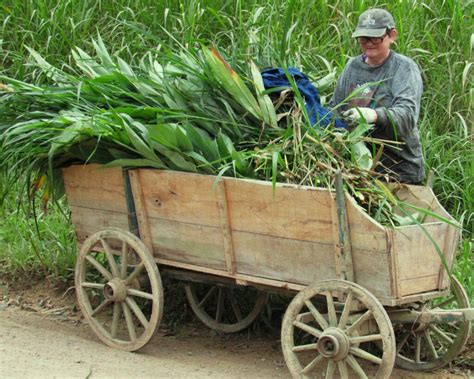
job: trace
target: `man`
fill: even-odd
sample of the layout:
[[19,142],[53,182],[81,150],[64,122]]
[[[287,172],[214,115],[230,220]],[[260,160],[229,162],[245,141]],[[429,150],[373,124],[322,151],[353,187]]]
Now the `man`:
[[[357,27],[352,37],[357,38],[363,53],[348,62],[338,80],[335,92],[331,101],[332,105],[343,103],[341,109],[343,118],[350,123],[355,124],[362,120],[375,126],[371,134],[375,138],[403,143],[385,146],[377,171],[389,174],[392,179],[407,183],[419,184],[424,178],[423,158],[417,125],[420,108],[420,102],[423,86],[419,68],[413,60],[391,50],[391,45],[396,41],[397,32],[392,14],[382,9],[369,9],[361,14]],[[346,99],[355,90],[357,95]]]

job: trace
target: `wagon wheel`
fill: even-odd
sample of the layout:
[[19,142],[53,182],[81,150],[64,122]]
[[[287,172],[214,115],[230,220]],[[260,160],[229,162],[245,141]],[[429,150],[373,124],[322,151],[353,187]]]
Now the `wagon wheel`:
[[240,331],[246,328],[254,321],[265,304],[267,299],[267,294],[250,287],[236,287],[232,288],[217,285],[203,284],[205,283],[193,284],[187,283],[185,286],[186,296],[193,311],[200,320],[211,329],[226,333],[232,333]]
[[[306,378],[316,376],[315,370],[323,372],[326,378],[333,378],[337,370],[341,378],[357,377],[361,378],[374,377],[387,379],[392,371],[395,359],[395,340],[390,320],[382,305],[372,294],[359,285],[344,280],[326,280],[307,287],[294,298],[288,307],[283,319],[281,335],[282,348],[287,365],[292,376],[296,378]],[[369,349],[370,345],[365,342],[380,341],[383,347],[383,353],[381,357],[373,354]],[[341,302],[335,303],[334,296],[338,296]]]
[[[442,324],[421,323],[407,324],[394,324],[397,346],[396,365],[405,369],[413,371],[417,371],[434,370],[447,364],[457,356],[463,348],[466,342],[469,337],[471,325],[470,321],[459,321],[455,322]],[[457,279],[453,278],[451,282],[451,296],[447,298],[433,300],[424,304],[425,310],[434,309],[444,309],[469,308],[469,301],[466,293]]]
[[84,241],[77,260],[75,275],[75,285],[79,305],[84,316],[98,337],[106,344],[112,347],[128,351],[134,351],[139,349],[149,342],[160,323],[163,309],[163,289],[161,280],[156,264],[144,244],[135,236],[127,231],[113,228],[108,228],[92,235]]

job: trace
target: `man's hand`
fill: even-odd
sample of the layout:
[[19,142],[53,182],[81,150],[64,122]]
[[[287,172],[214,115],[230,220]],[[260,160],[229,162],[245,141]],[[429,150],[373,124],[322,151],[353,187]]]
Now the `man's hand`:
[[362,107],[354,107],[342,113],[343,119],[350,123],[357,123],[361,121],[361,120],[365,120],[366,123],[371,124],[375,124],[377,120],[377,115],[376,111],[370,108]]

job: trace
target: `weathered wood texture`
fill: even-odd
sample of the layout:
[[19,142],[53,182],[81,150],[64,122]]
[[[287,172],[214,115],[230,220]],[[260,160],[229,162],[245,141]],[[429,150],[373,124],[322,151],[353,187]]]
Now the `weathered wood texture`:
[[[213,176],[149,169],[131,170],[131,181],[140,229],[144,242],[150,248],[157,262],[198,271],[217,273],[240,280],[245,277],[255,283],[273,281],[287,283],[294,287],[339,277],[342,271],[335,194],[324,189],[278,184],[274,194],[270,182],[225,178],[219,182]],[[384,228],[369,217],[350,196],[346,195],[346,203],[355,281],[369,290],[385,304],[390,305],[408,295],[437,290],[446,286],[439,258],[433,245],[419,227],[415,226],[393,229]],[[79,242],[91,233],[109,226],[128,229],[128,220],[121,168],[104,169],[92,165],[73,167],[63,170],[66,190]],[[457,235],[452,226],[438,222],[425,226],[451,264]],[[411,186],[404,196],[408,199],[415,194],[415,201],[427,202],[433,211],[449,217],[436,200],[430,189]]]
[[121,169],[103,169],[96,165],[89,165],[85,166],[71,166],[63,171],[63,176],[66,194],[69,205],[71,209],[72,219],[75,229],[78,242],[81,243],[90,235],[100,230],[110,227],[115,227],[128,230],[128,215],[124,191],[123,177]]

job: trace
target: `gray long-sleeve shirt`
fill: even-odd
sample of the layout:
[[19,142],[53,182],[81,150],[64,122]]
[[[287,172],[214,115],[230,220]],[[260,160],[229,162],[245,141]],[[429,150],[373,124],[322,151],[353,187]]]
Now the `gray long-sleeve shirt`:
[[[352,107],[368,107],[374,109],[377,113],[377,122],[371,135],[375,138],[404,142],[396,148],[386,145],[381,160],[382,166],[378,166],[378,171],[387,171],[396,179],[403,182],[416,183],[421,182],[424,178],[423,160],[418,128],[416,124],[418,120],[423,86],[419,69],[416,63],[408,57],[391,51],[387,60],[380,66],[372,67],[365,63],[362,55],[353,58],[348,62],[338,80],[335,92],[330,103],[333,106],[345,102],[345,104],[337,111],[341,112]],[[366,87],[353,98],[345,100],[354,90],[371,82],[377,82]]]

